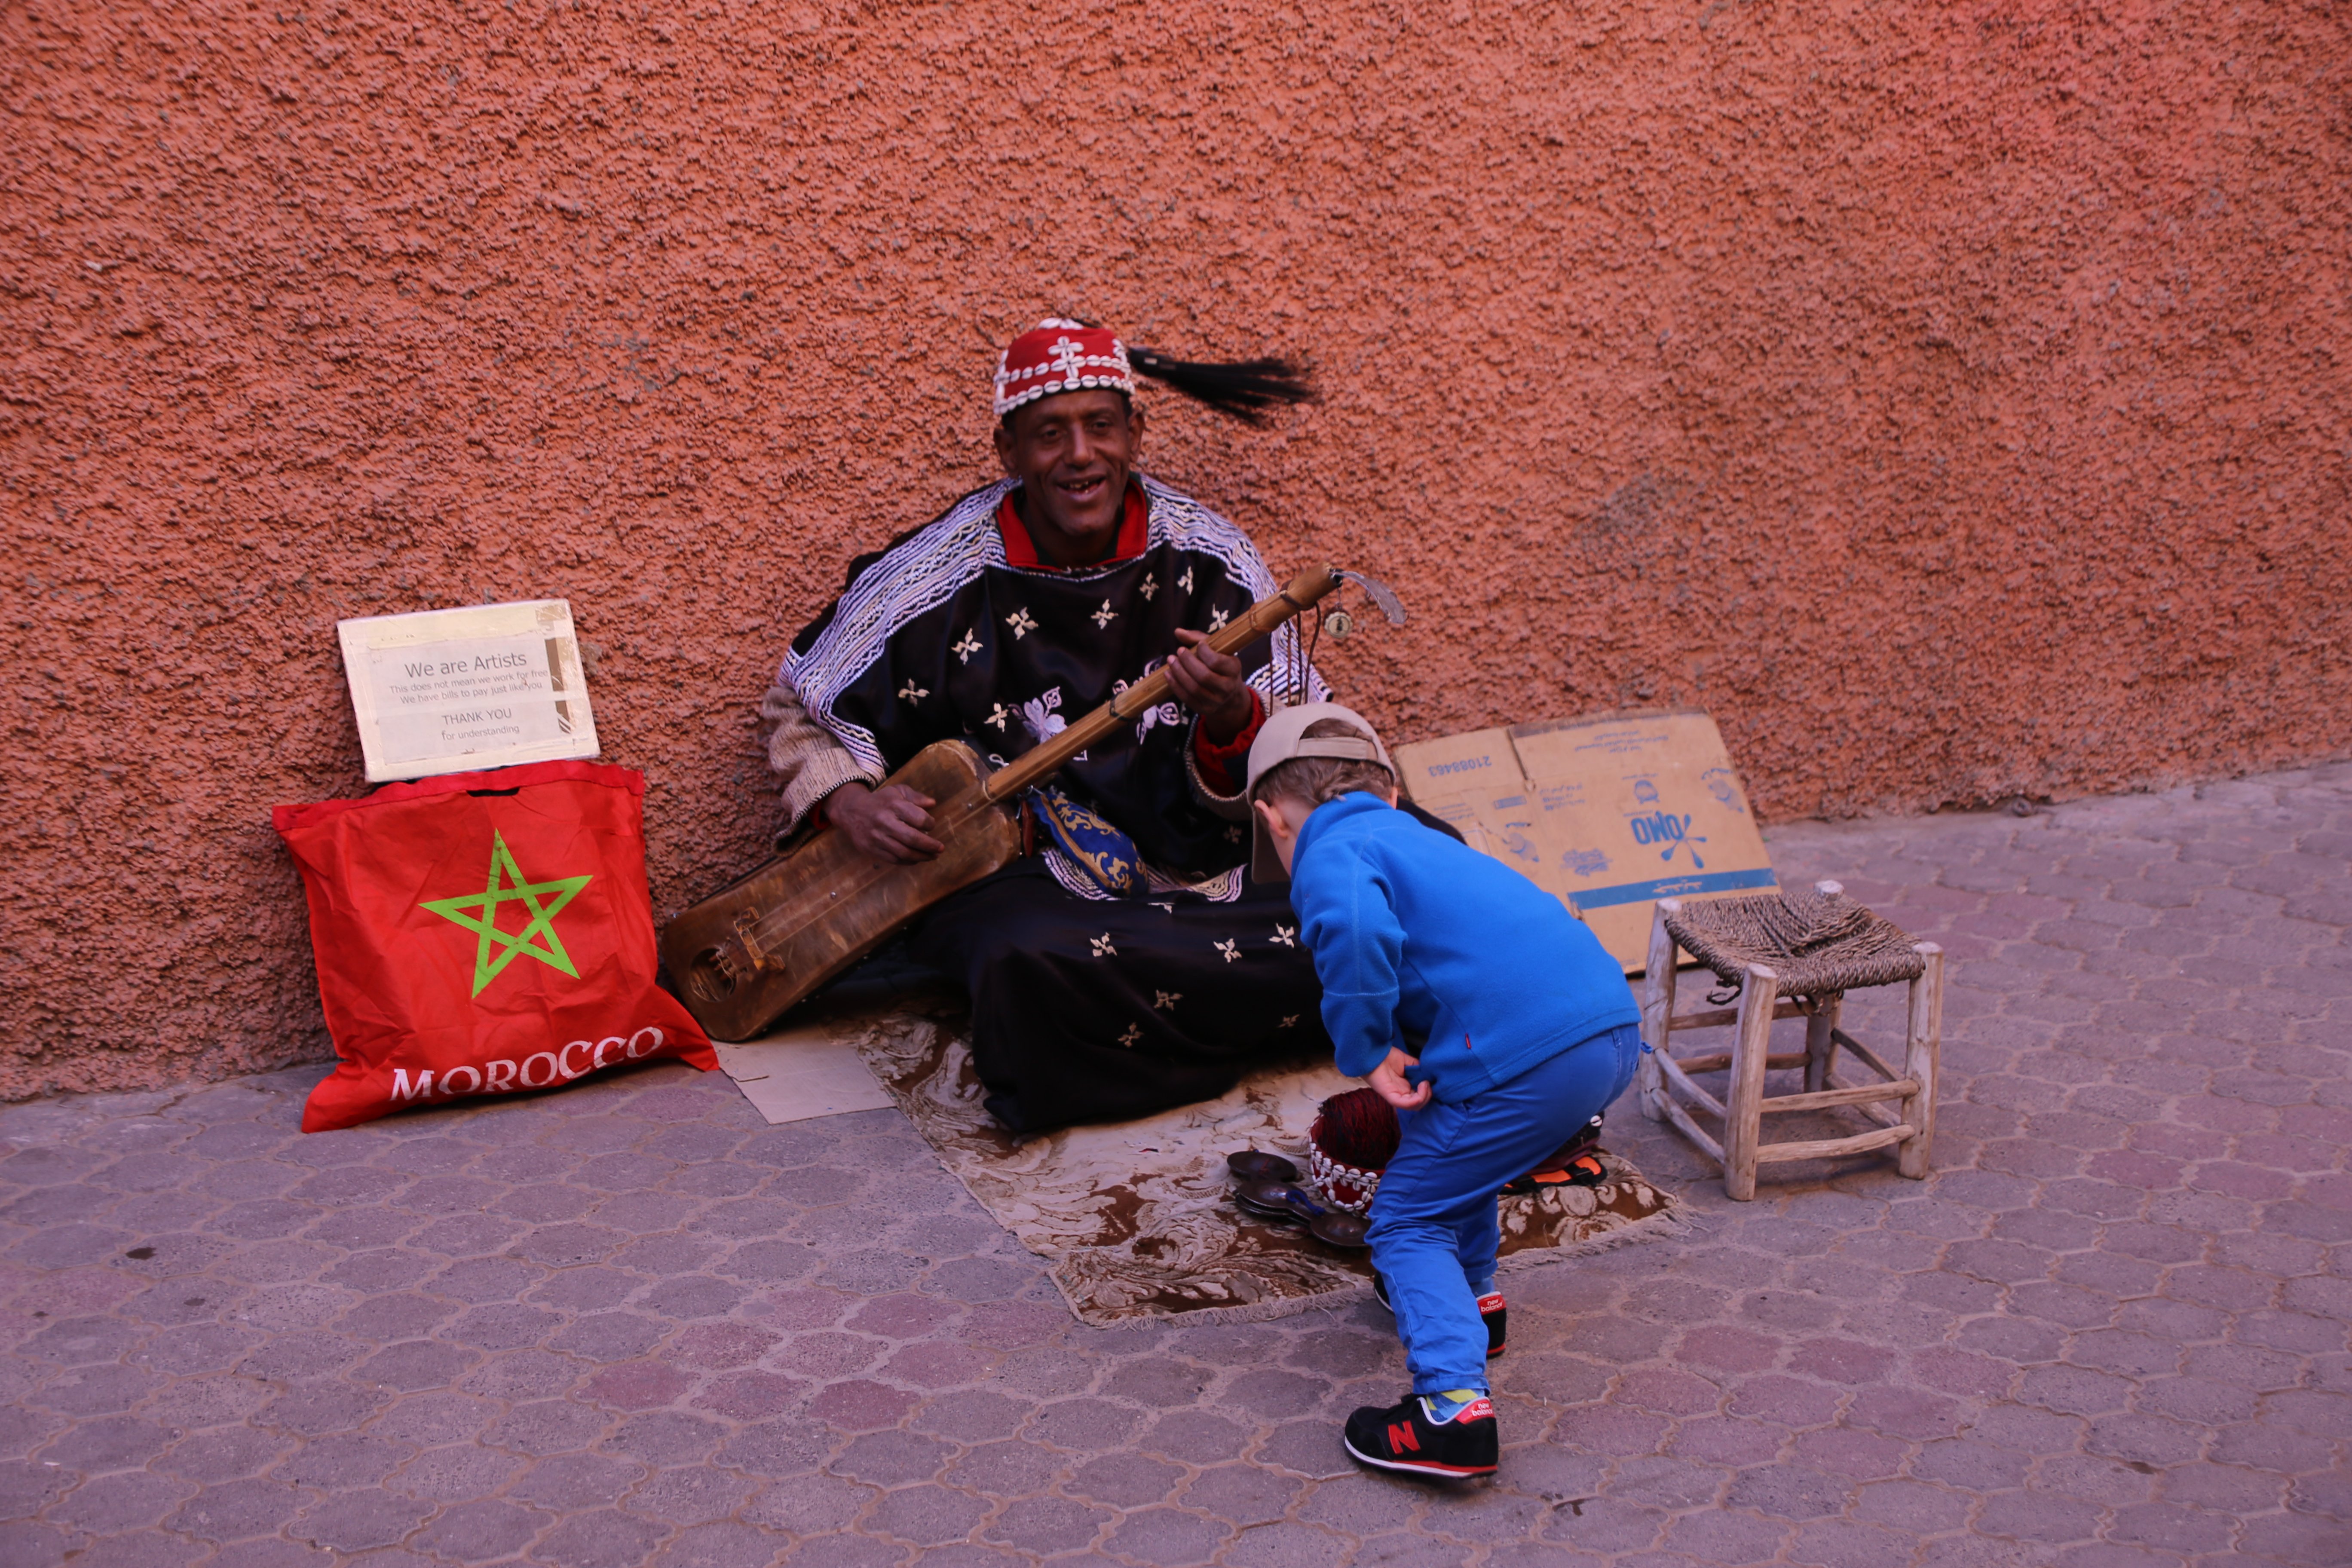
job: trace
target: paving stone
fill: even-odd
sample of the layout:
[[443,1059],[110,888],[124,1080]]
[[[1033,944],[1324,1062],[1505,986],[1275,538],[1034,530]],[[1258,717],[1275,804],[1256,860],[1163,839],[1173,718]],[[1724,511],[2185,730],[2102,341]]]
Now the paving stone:
[[1105,1543],[1107,1550],[1128,1561],[1155,1568],[1182,1568],[1209,1562],[1231,1533],[1223,1522],[1171,1508],[1147,1508],[1123,1512]]
[[[1357,1472],[1335,1438],[1347,1407],[1391,1401],[1405,1383],[1390,1319],[1369,1304],[1262,1324],[1088,1330],[1071,1321],[1042,1272],[946,1175],[892,1110],[767,1129],[724,1081],[667,1065],[507,1105],[452,1108],[306,1138],[294,1126],[315,1068],[166,1094],[91,1096],[0,1109],[0,1561],[28,1563],[398,1568],[452,1563],[957,1564],[1038,1561],[1639,1565],[1780,1561],[1822,1568],[2182,1565],[2352,1560],[2352,1502],[2337,1458],[2352,1421],[2352,1091],[2340,1043],[2352,1021],[2352,767],[1999,816],[1780,826],[1769,835],[1784,880],[1829,876],[1953,954],[1936,1173],[1913,1184],[1873,1160],[1770,1170],[1755,1204],[1728,1204],[1709,1162],[1622,1105],[1608,1136],[1690,1206],[1685,1235],[1514,1277],[1512,1352],[1493,1369],[1507,1451],[1496,1482],[1440,1489]],[[1899,1033],[1899,996],[1858,994],[1846,1016],[1864,1039]]]

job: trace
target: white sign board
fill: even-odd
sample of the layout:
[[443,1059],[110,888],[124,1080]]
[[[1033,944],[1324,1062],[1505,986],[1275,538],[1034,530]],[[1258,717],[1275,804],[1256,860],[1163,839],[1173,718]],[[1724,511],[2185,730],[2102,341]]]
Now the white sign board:
[[370,783],[545,760],[595,757],[599,749],[567,600],[547,600],[343,620],[337,626]]

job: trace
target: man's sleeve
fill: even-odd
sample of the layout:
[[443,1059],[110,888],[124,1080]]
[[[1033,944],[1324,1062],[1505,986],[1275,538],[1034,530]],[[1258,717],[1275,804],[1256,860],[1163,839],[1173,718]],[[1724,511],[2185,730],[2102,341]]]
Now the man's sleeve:
[[782,776],[788,819],[779,837],[796,832],[810,813],[835,790],[854,780],[879,784],[882,776],[861,766],[856,758],[806,712],[793,689],[781,683],[771,688],[760,703],[760,719],[766,734],[770,766]]
[[1321,868],[1304,887],[1294,881],[1293,895],[1323,989],[1322,1017],[1334,1045],[1336,1066],[1348,1077],[1369,1076],[1402,1040],[1397,1023],[1403,935],[1382,878],[1359,855],[1350,852],[1344,868]]
[[1211,741],[1197,716],[1193,721],[1187,753],[1187,773],[1195,799],[1216,815],[1233,820],[1245,820],[1249,813],[1244,793],[1247,753],[1266,717],[1265,707],[1257,690],[1251,689],[1251,717],[1233,739],[1221,744]]

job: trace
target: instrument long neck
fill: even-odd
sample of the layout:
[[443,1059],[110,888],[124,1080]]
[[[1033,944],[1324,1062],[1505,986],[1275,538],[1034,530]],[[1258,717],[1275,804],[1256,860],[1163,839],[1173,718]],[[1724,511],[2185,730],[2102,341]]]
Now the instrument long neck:
[[[993,773],[975,789],[974,805],[1005,800],[1045,780],[1074,757],[1106,738],[1114,729],[1168,699],[1172,685],[1163,667]],[[1339,585],[1339,572],[1328,565],[1302,573],[1283,588],[1212,634],[1203,646],[1222,654],[1232,655],[1304,611]]]

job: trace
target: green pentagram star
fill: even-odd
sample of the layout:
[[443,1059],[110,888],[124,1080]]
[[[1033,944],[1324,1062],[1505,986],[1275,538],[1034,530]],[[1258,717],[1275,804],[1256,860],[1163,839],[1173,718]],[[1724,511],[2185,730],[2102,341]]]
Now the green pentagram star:
[[[472,994],[476,996],[519,955],[527,954],[575,979],[578,973],[552,924],[553,919],[593,879],[588,874],[533,883],[526,880],[501,836],[494,832],[488,879],[484,892],[422,902],[419,907],[478,933],[476,966]],[[520,901],[532,918],[521,931],[512,933],[497,929],[497,906],[508,900]],[[552,894],[551,901],[542,904],[541,898]],[[533,945],[535,938],[543,940],[544,945]],[[493,945],[501,950],[492,958]]]

